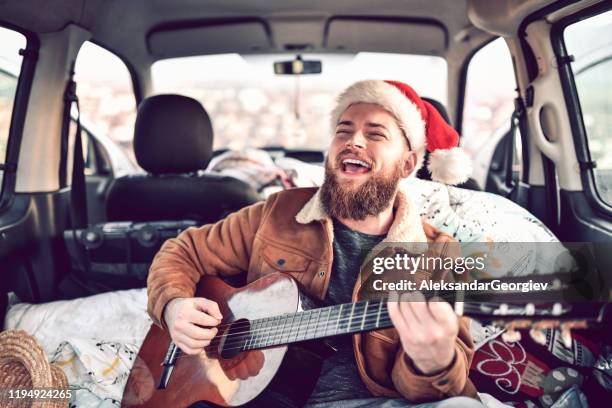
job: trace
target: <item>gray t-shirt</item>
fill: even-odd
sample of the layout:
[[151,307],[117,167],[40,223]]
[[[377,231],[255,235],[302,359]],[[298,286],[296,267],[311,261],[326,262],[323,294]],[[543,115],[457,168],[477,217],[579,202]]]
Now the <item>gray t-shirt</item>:
[[[370,249],[384,239],[385,235],[370,235],[352,230],[334,219],[333,266],[327,293],[323,306],[333,305],[351,302],[353,288],[358,278],[361,265]],[[329,343],[338,350],[324,362],[320,376],[307,403],[316,403],[372,397],[360,378],[354,357],[351,334],[328,339]]]

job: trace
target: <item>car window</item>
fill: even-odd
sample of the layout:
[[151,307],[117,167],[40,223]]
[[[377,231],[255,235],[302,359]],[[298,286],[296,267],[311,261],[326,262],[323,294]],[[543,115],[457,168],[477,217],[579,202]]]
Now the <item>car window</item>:
[[500,141],[509,131],[516,93],[516,84],[511,55],[505,42],[501,37],[484,46],[474,54],[469,63],[467,72],[462,127],[462,135],[461,144],[472,158],[474,165],[474,178],[483,189],[494,151]]
[[[82,149],[84,164],[84,171],[86,175],[102,175],[110,173],[107,163],[98,163],[98,157],[96,157],[96,149],[100,149],[99,144],[96,140],[95,136],[81,124],[81,132]],[[75,119],[71,119],[70,128],[70,134],[72,135],[76,133],[76,128],[77,124]],[[72,170],[72,157],[69,155],[68,162],[68,168]],[[70,149],[71,151],[74,147],[73,143],[74,141],[71,137]],[[71,179],[71,173],[67,176]]]
[[[20,33],[1,27],[0,28],[0,164],[5,164],[8,144],[9,133],[15,95],[17,87],[22,58],[19,54],[19,49],[25,49],[26,45],[26,38]],[[2,190],[4,171],[0,168],[0,197],[2,194]]]
[[135,162],[132,146],[135,119],[136,115],[136,103],[131,76],[127,67],[121,59],[109,51],[91,42],[85,42],[81,48],[77,57],[75,68],[75,79],[77,83],[77,92],[82,116],[87,123],[89,132],[101,138],[109,138],[124,150],[127,156]]
[[273,68],[273,61],[294,59],[296,55],[265,56],[257,55],[244,57],[237,54],[227,54],[162,60],[155,63],[151,69],[155,93],[175,93],[193,97],[201,102],[211,117],[214,131],[214,149],[224,148],[241,149],[247,147],[282,146],[287,148],[326,149],[330,139],[329,115],[340,92],[353,82],[364,79],[393,79],[409,83],[423,96],[428,96],[446,104],[447,68],[445,60],[439,57],[383,53],[360,53],[356,55],[304,55],[304,59],[318,59],[322,61],[322,73],[314,75],[290,76],[276,75]]
[[586,131],[589,153],[596,166],[594,170],[596,191],[601,199],[609,205],[612,205],[612,10],[608,12],[583,20],[566,27],[563,36],[568,54],[575,57],[571,65],[581,110],[583,123]]

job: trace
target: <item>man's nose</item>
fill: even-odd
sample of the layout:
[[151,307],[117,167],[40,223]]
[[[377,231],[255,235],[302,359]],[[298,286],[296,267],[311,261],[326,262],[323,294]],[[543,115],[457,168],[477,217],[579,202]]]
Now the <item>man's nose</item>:
[[348,147],[365,148],[366,143],[366,139],[365,136],[362,131],[355,131],[350,138],[346,140],[346,146]]

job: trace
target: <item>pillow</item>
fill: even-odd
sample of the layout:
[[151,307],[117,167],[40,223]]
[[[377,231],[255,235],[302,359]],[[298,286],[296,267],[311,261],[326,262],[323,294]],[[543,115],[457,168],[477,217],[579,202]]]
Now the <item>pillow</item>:
[[528,211],[511,201],[496,194],[463,189],[431,181],[412,178],[402,181],[401,186],[420,213],[423,220],[455,238],[462,243],[463,255],[472,257],[486,254],[486,271],[476,277],[481,278],[562,272],[573,267],[574,263],[568,251],[545,225]]

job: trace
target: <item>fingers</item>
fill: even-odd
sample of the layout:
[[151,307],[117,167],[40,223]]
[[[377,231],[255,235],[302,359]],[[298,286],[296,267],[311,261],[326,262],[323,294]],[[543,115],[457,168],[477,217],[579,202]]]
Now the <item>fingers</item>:
[[251,363],[249,366],[249,372],[251,375],[255,375],[259,374],[260,371],[263,366],[265,361],[263,352],[262,352],[258,350],[253,352],[252,351],[253,357],[252,361],[250,359]]
[[389,314],[400,338],[404,350],[419,370],[426,374],[440,371],[449,366],[455,356],[455,341],[458,330],[458,322],[451,307],[447,303],[434,300],[426,302],[424,296],[418,292],[401,295],[400,303],[392,302],[387,303]]
[[200,352],[206,346],[208,341],[204,340],[196,340],[189,337],[183,334],[179,334],[174,342],[178,346],[185,352],[190,351],[192,355],[194,351],[195,352]]
[[236,377],[242,380],[247,380],[245,379],[249,378],[248,368],[246,364],[240,364],[235,367],[236,375]]
[[409,293],[406,293],[401,296],[400,309],[405,319],[409,321],[408,325],[415,329],[419,329],[421,325],[422,320],[427,320],[428,310],[426,301],[422,293],[418,292],[413,292]]
[[171,337],[174,343],[184,352],[188,354],[197,354],[203,350],[207,346],[211,343],[212,339],[217,335],[217,328],[207,329],[201,328],[190,323],[189,326],[184,327],[180,326],[174,331]]
[[261,351],[258,350],[254,351],[250,351],[245,358],[238,367],[238,371],[237,376],[241,379],[245,379],[257,375],[260,371],[263,366],[264,360],[264,355]]
[[429,312],[423,295],[420,292],[404,293],[400,298],[399,309],[404,322],[407,335],[403,340],[407,344],[419,345],[427,343],[428,329],[423,325],[422,321],[427,322]]
[[223,319],[220,311],[219,307],[217,303],[211,300],[203,298],[194,298],[194,303],[196,306],[196,308],[206,313],[219,320]]
[[264,362],[264,355],[261,351],[257,350],[255,351],[251,351],[245,352],[230,360],[221,360],[221,364],[228,379],[232,380],[239,379],[244,380],[250,377],[252,377],[258,374],[263,366]]
[[184,352],[188,354],[196,354],[202,351],[203,348],[209,345],[211,341],[217,334],[219,330],[214,326],[218,326],[222,318],[218,305],[214,301],[202,298],[183,298],[177,300],[171,305],[170,318],[167,322],[171,337],[174,343]]
[[392,302],[388,302],[387,306],[389,315],[394,326],[398,332],[401,337],[408,336],[410,332],[406,323],[399,308],[399,304],[396,300]]
[[[188,322],[176,322],[170,333],[172,339],[175,343],[181,339],[187,339],[196,342],[199,346],[204,347],[208,345],[212,339],[218,334],[218,328],[203,328]],[[192,347],[191,343],[186,343],[187,346]]]
[[218,326],[221,320],[197,309],[193,309],[186,312],[186,319],[191,323],[193,323],[203,327],[213,327]]
[[435,321],[442,326],[452,328],[459,328],[458,320],[454,310],[452,306],[447,302],[443,300],[438,297],[435,297],[429,301],[428,305],[430,314]]
[[451,306],[446,302],[436,299],[426,302],[424,296],[419,292],[408,293],[402,294],[399,302],[388,302],[388,308],[390,317],[400,336],[405,338],[408,342],[413,343],[435,342],[443,338],[456,336],[458,332],[458,320]]
[[431,318],[426,326],[431,338],[430,339],[433,344],[435,344],[448,338],[454,338],[458,333],[458,320],[452,309],[447,302],[430,302],[429,305],[430,314]]
[[179,347],[182,352],[189,355],[196,355],[202,352],[205,346],[202,346],[190,339],[181,335],[182,336],[177,336],[177,339],[173,341],[176,346]]
[[178,328],[178,332],[194,340],[203,341],[209,341],[213,339],[216,335],[219,330],[216,328],[202,328],[188,322],[185,326],[181,326]]
[[237,371],[233,368],[231,368],[224,371],[224,372],[228,379],[232,381],[236,380],[237,376]]

